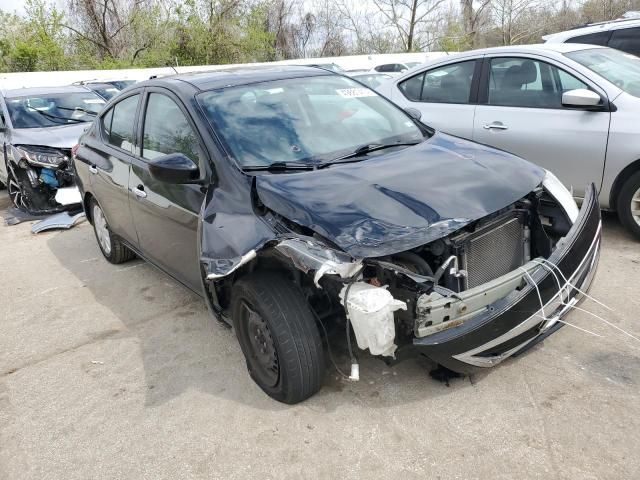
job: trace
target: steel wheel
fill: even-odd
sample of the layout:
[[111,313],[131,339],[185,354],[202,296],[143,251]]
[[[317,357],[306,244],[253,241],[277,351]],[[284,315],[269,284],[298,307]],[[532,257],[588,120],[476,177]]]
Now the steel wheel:
[[253,373],[263,385],[272,387],[276,385],[278,381],[280,373],[278,357],[274,341],[268,325],[264,318],[244,301],[242,308],[242,322],[244,326],[242,334],[244,335],[250,348],[249,359]]
[[640,226],[640,187],[633,195],[631,201],[631,213],[634,220]]
[[111,237],[108,228],[106,220],[100,207],[96,204],[94,204],[92,214],[96,235],[102,249],[104,253],[108,256],[111,252]]
[[15,207],[23,210],[28,211],[29,209],[21,187],[12,168],[9,166],[7,166],[7,172],[8,176],[7,181],[7,188],[9,196],[12,202]]

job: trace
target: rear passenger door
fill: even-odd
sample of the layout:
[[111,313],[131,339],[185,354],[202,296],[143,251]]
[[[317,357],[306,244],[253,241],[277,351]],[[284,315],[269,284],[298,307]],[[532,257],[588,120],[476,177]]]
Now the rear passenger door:
[[81,161],[87,165],[89,182],[92,190],[101,207],[109,225],[113,232],[123,238],[131,244],[137,247],[138,241],[129,207],[128,188],[130,165],[136,151],[135,129],[141,94],[139,91],[127,96],[113,105],[97,119],[97,131],[95,137],[87,137],[87,148],[83,150]]
[[436,67],[419,73],[398,83],[398,91],[393,92],[393,100],[404,108],[411,107],[419,110],[422,114],[421,121],[426,124],[443,132],[471,139],[473,134],[473,124],[477,94],[477,80],[479,76],[480,60],[467,60],[459,62]]
[[149,259],[194,291],[201,291],[201,281],[197,234],[200,209],[204,200],[204,191],[199,184],[170,184],[152,177],[149,171],[149,163],[165,154],[182,153],[199,165],[201,172],[205,171],[204,162],[209,161],[195,127],[186,110],[178,98],[168,91],[156,87],[147,89],[139,129],[141,133],[139,155],[133,159],[129,184],[131,207],[141,250]]
[[495,57],[486,59],[482,77],[481,91],[474,121],[474,140],[518,155],[555,173],[567,187],[572,187],[575,196],[582,197],[586,186],[591,182],[601,186],[608,135],[610,113],[603,111],[589,111],[585,109],[567,108],[562,106],[562,93],[574,89],[593,89],[606,99],[604,93],[559,66],[535,57],[517,57]]

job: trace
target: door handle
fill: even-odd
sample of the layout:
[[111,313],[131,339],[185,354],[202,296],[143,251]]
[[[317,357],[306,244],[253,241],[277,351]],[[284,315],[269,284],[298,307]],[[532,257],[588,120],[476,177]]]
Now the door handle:
[[508,127],[500,122],[492,122],[494,123],[484,125],[483,128],[487,130],[493,129],[498,130],[506,130],[509,128]]
[[97,167],[94,165],[89,165],[88,169],[90,173],[95,174],[97,173]]
[[147,193],[144,191],[144,187],[143,185],[139,185],[133,189],[134,194],[138,197],[141,198],[145,198],[147,197]]

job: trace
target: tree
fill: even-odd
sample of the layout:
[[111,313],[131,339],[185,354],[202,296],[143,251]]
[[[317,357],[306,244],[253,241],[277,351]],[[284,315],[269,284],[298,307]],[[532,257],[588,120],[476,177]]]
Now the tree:
[[460,4],[462,19],[462,27],[464,34],[466,37],[465,41],[471,48],[475,48],[478,44],[481,25],[487,21],[487,12],[491,3],[491,0],[483,0],[479,1],[469,0],[461,0]]
[[537,10],[538,5],[538,1],[534,0],[492,0],[492,8],[501,37],[502,45],[509,45],[521,43],[540,33],[544,28],[543,24],[535,20],[540,20]]
[[420,50],[428,46],[432,41],[429,37],[429,26],[433,21],[433,17],[444,0],[373,0],[374,4],[390,26],[396,30],[398,37],[402,43],[404,51],[409,52],[416,50]]

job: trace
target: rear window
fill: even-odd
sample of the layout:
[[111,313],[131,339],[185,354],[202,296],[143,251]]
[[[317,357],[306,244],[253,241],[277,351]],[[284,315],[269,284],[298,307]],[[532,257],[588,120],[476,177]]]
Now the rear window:
[[601,32],[591,33],[570,38],[565,42],[570,43],[577,43],[597,45],[603,46],[607,46],[608,41],[611,33],[610,31],[603,31]]

